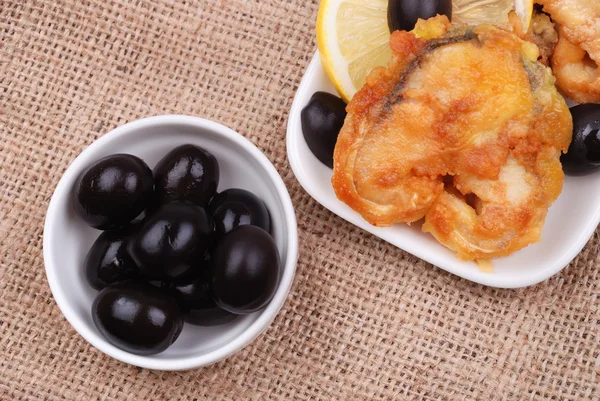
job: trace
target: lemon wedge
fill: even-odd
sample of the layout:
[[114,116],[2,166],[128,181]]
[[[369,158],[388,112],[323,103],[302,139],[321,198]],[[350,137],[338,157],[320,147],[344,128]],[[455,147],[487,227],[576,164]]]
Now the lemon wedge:
[[466,23],[472,25],[487,24],[491,24],[503,27],[512,27],[509,19],[509,15],[513,10],[521,21],[523,33],[527,31],[531,22],[533,10],[533,0],[453,0],[452,22]]
[[[389,43],[390,34],[387,21],[388,0],[322,0],[318,14],[316,28],[317,44],[325,71],[339,94],[347,103],[364,84],[367,76],[375,67],[388,65],[392,55]],[[524,33],[528,30],[533,10],[533,0],[453,0],[452,22],[461,22],[474,25],[485,23],[510,27],[509,13],[514,12],[520,19]]]
[[316,29],[317,44],[326,73],[340,95],[346,102],[350,101],[356,91],[364,85],[367,76],[374,67],[387,65],[391,59],[392,54],[389,44],[390,34],[387,23],[387,10],[388,0],[322,0],[318,14]]

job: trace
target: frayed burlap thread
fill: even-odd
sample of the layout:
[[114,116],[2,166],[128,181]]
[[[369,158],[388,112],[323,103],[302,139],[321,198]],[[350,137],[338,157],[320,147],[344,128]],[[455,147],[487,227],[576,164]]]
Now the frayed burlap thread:
[[[598,231],[570,266],[546,282],[530,288],[511,291],[483,287],[458,278],[429,265],[330,214],[301,189],[290,170],[285,153],[285,126],[294,93],[315,49],[313,33],[318,1],[282,0],[142,0],[0,0],[0,400],[516,400],[600,400],[600,243]],[[126,365],[99,352],[80,337],[64,319],[53,299],[45,277],[42,253],[43,226],[47,205],[59,178],[79,152],[110,129],[134,119],[166,113],[190,114],[215,120],[237,130],[262,149],[281,174],[289,190],[297,212],[300,237],[300,255],[296,278],[287,302],[269,330],[235,356],[207,368],[182,372],[157,372]]]

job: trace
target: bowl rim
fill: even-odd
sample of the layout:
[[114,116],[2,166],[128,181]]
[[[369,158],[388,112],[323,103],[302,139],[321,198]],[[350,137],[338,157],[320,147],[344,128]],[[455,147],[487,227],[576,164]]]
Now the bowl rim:
[[[144,368],[168,371],[173,370],[185,370],[210,365],[225,358],[242,349],[268,328],[282,307],[290,291],[295,273],[298,256],[298,237],[296,216],[291,199],[283,180],[271,162],[258,148],[242,135],[223,125],[203,118],[184,115],[173,115],[169,114],[143,118],[118,126],[94,141],[76,157],[64,172],[53,193],[45,217],[43,241],[43,253],[46,276],[53,296],[61,312],[72,327],[89,343],[102,352],[120,361]],[[142,129],[159,125],[184,125],[198,129],[207,130],[225,138],[241,148],[263,168],[274,187],[285,216],[285,223],[288,228],[285,243],[287,254],[283,264],[283,272],[276,293],[269,304],[252,324],[231,341],[203,355],[168,359],[157,359],[153,356],[141,356],[124,351],[111,344],[89,325],[81,321],[59,284],[60,280],[57,268],[52,261],[52,249],[57,245],[48,234],[56,223],[57,210],[63,203],[58,199],[71,189],[67,186],[90,161],[89,156],[96,148],[122,137],[132,135]]]

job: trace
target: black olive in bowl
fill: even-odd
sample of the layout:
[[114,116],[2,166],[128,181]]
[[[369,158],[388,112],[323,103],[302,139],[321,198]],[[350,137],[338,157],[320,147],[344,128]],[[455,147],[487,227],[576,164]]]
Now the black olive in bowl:
[[211,200],[208,209],[211,214],[215,227],[215,232],[217,239],[221,237],[235,228],[242,225],[255,225],[270,233],[271,227],[270,215],[263,201],[251,192],[242,189],[234,188],[230,188],[219,193]]
[[237,314],[248,314],[264,308],[272,298],[275,293],[281,272],[280,258],[277,247],[272,237],[262,229],[251,225],[239,226],[227,234],[218,244],[213,254],[213,290],[216,303],[225,310]]
[[213,298],[212,283],[212,273],[210,266],[206,266],[193,276],[186,278],[172,281],[168,287],[169,292],[178,302],[183,313],[184,322],[200,326],[214,326],[224,324],[230,322],[238,316],[223,309],[216,304]]
[[127,245],[131,237],[139,227],[132,225],[121,229],[108,231],[103,232],[96,240],[88,252],[84,262],[85,275],[89,285],[96,290],[100,290],[110,284],[121,281],[125,281],[136,277],[139,271],[138,267],[129,254],[127,249]]
[[115,154],[99,160],[83,171],[76,180],[73,196],[73,204],[75,211],[80,218],[92,227],[103,230],[114,229],[124,226],[141,214],[149,205],[152,198],[153,188],[153,179],[152,172],[143,160],[130,154]]
[[179,307],[175,299],[163,291],[144,283],[136,282],[122,282],[110,285],[99,292],[92,306],[92,317],[95,325],[108,341],[119,348],[138,355],[151,355],[159,353],[165,350],[177,339],[183,328],[183,318]]
[[163,157],[153,169],[155,190],[155,207],[177,200],[190,202],[202,206],[206,206],[208,202],[216,193],[220,174],[217,159],[208,151],[198,146],[187,144],[175,148]]
[[204,208],[185,202],[173,202],[163,206],[146,220],[136,235],[129,241],[128,250],[133,259],[139,267],[141,273],[145,278],[160,280],[182,277],[194,267],[202,262],[209,245],[210,237],[213,231],[213,223]]

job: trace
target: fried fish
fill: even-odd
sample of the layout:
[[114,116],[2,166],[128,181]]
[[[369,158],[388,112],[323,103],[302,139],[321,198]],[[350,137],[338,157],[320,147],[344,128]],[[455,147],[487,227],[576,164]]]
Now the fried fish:
[[477,26],[451,25],[446,17],[439,16],[426,21],[420,21],[413,32],[396,31],[390,36],[393,58],[388,67],[374,70],[369,76],[365,85],[354,97],[347,107],[348,114],[336,144],[332,182],[336,195],[373,225],[385,227],[398,222],[411,223],[424,218],[423,229],[464,260],[488,259],[507,255],[538,240],[549,207],[562,191],[563,173],[559,158],[561,151],[566,151],[571,140],[572,122],[567,105],[556,89],[551,70],[538,62],[539,52],[536,46],[506,31],[490,25]]
[[566,94],[578,103],[600,103],[600,0],[536,0],[558,25],[558,42],[552,56],[552,68],[556,77],[558,87]]

